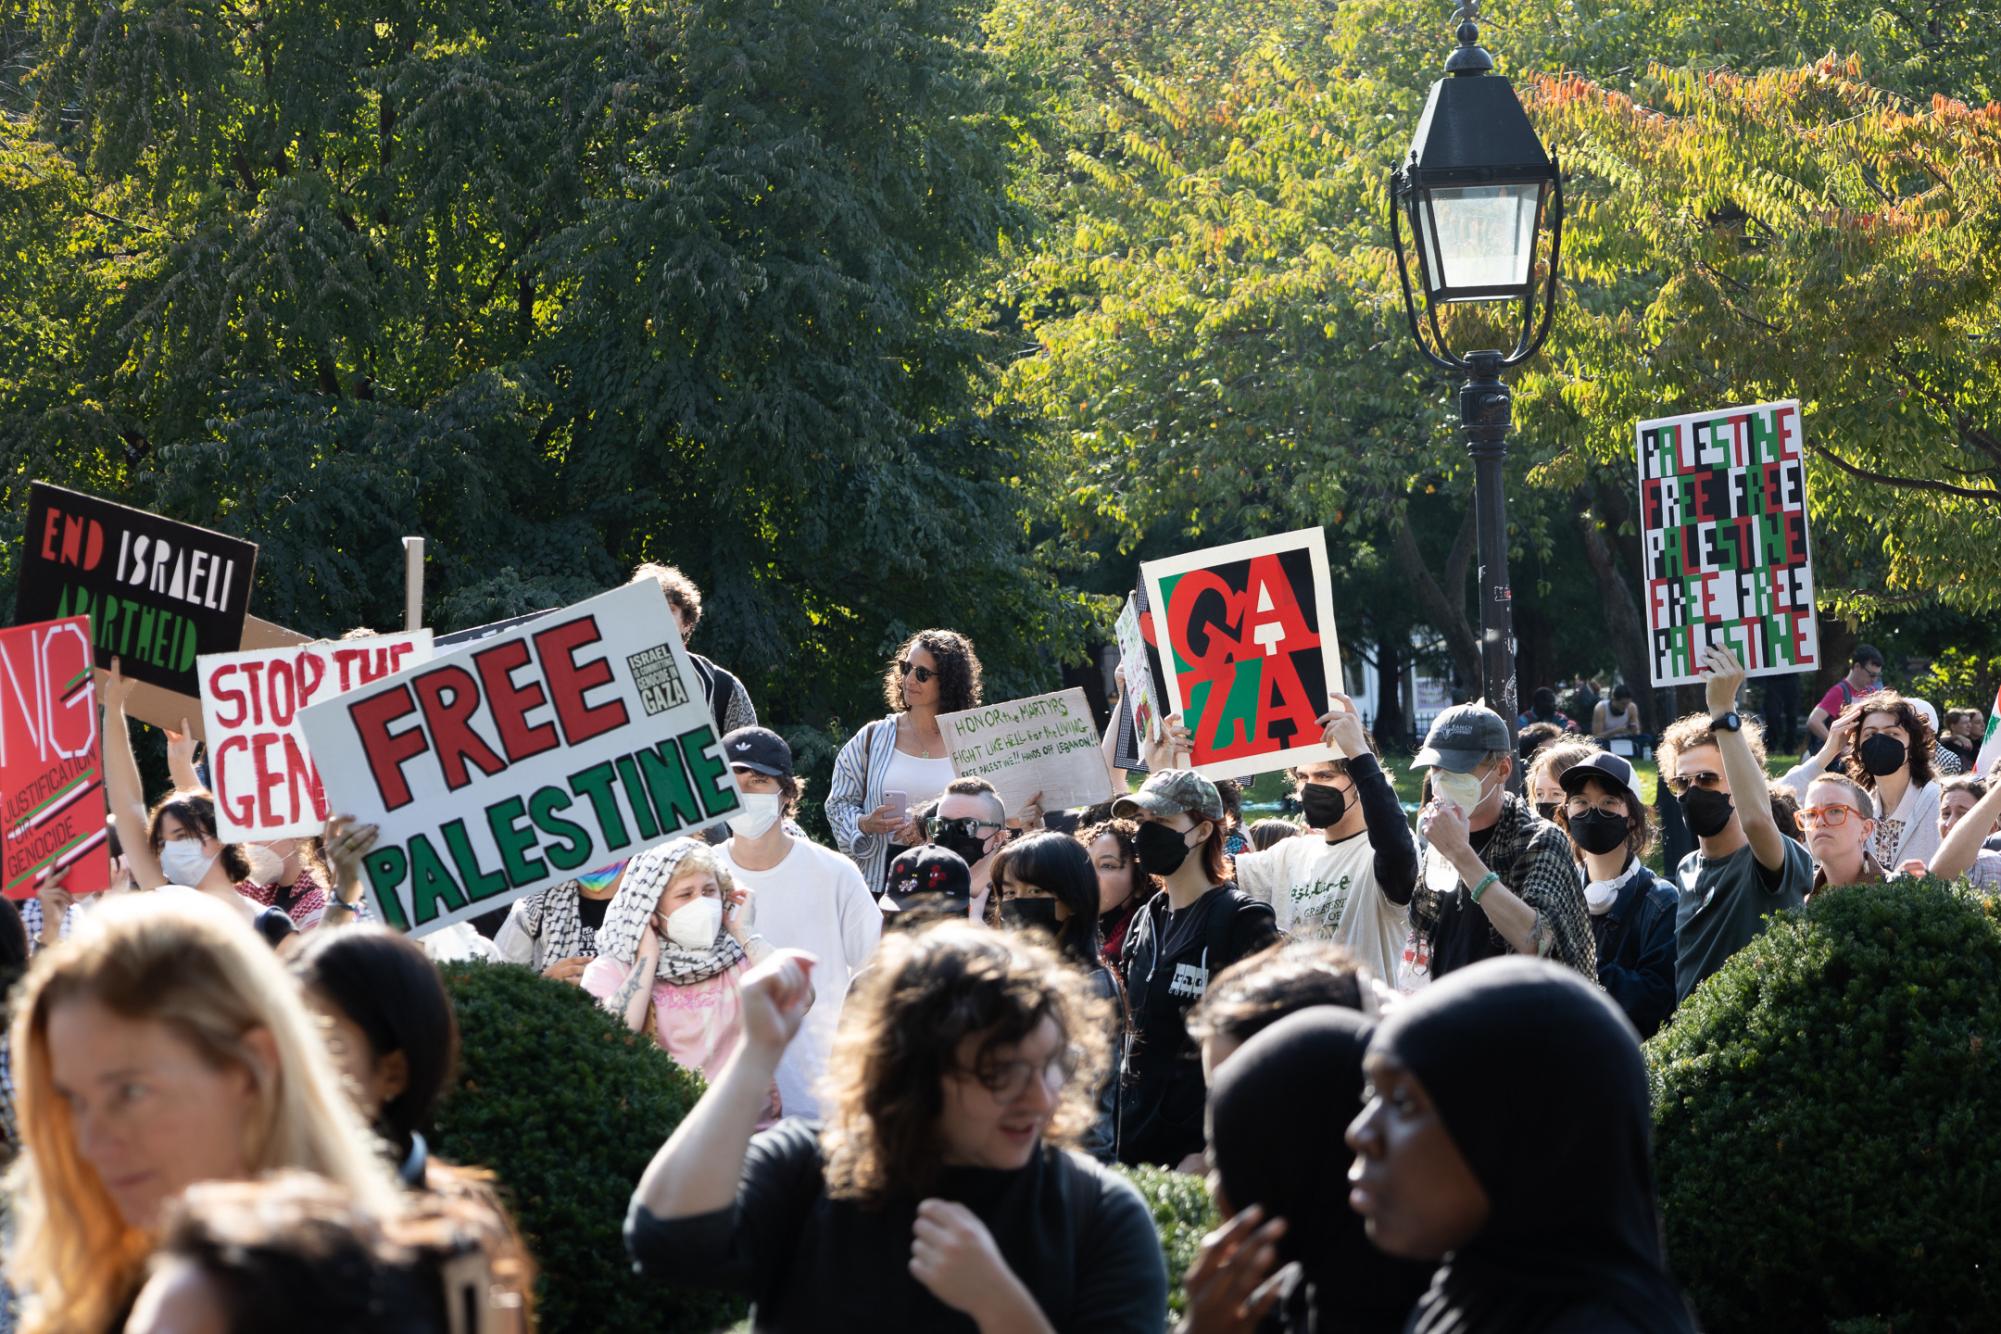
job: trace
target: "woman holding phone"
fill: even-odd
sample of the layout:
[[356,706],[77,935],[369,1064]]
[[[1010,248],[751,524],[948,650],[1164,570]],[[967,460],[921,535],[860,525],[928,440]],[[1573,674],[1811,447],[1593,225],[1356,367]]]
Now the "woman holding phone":
[[927,841],[912,818],[912,808],[938,797],[955,776],[938,718],[982,703],[982,668],[969,639],[951,630],[926,629],[911,636],[900,648],[885,671],[883,690],[889,714],[860,728],[839,752],[824,808],[840,850],[856,862],[872,894],[880,899],[888,863],[903,850]]

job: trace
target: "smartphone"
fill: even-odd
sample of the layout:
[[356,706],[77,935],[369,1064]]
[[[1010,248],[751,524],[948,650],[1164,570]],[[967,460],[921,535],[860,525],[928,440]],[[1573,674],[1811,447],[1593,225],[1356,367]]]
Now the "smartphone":
[[896,814],[899,821],[907,820],[909,811],[909,797],[907,791],[895,790],[884,792],[882,804],[890,807]]

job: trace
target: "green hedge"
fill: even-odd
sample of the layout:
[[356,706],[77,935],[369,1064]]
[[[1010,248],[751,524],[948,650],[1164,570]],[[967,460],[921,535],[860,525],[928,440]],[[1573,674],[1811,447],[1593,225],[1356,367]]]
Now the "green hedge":
[[1994,1328],[2001,1313],[2001,1066],[2001,909],[1994,900],[1936,882],[1899,881],[1825,892],[1802,912],[1785,915],[1695,992],[1648,1047],[1656,1121],[1658,1167],[1671,1262],[1711,1332],[1840,1329],[1846,1333]]
[[1196,1257],[1202,1235],[1216,1227],[1219,1221],[1203,1178],[1154,1167],[1123,1168],[1118,1169],[1138,1188],[1150,1208],[1166,1262],[1171,1313],[1181,1315],[1184,1306],[1183,1277]]
[[702,1081],[667,1058],[652,1041],[627,1031],[576,987],[543,979],[531,970],[507,965],[457,964],[442,969],[463,1031],[460,1081],[439,1110],[435,1151],[443,1160],[491,1168],[498,1176],[541,1271],[537,1287],[539,1327],[550,1334],[718,1330],[738,1317],[743,1307],[720,1294],[671,1292],[635,1278],[621,1238],[626,1204],[648,1160],[703,1092]]

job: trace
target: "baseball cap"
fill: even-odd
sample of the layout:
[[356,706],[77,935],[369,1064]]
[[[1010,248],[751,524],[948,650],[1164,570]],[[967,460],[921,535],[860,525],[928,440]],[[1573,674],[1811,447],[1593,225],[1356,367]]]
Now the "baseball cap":
[[1150,774],[1138,792],[1118,798],[1113,807],[1114,817],[1128,817],[1141,812],[1161,817],[1185,813],[1213,821],[1222,821],[1226,810],[1219,791],[1211,780],[1191,770],[1162,770]]
[[1609,752],[1600,751],[1574,765],[1558,777],[1558,782],[1565,794],[1574,795],[1581,790],[1586,780],[1595,777],[1623,791],[1637,806],[1644,807],[1645,803],[1637,789],[1633,767],[1626,758]]
[[723,739],[722,746],[726,761],[732,766],[740,766],[770,777],[790,777],[793,773],[793,757],[788,743],[775,732],[760,726],[746,726],[729,732]]
[[887,869],[882,907],[886,911],[907,911],[924,906],[937,906],[946,899],[962,914],[971,897],[970,868],[960,856],[948,849],[928,844],[908,849],[893,860]]
[[1435,717],[1428,731],[1424,746],[1413,759],[1414,766],[1440,768],[1453,772],[1470,772],[1494,752],[1512,753],[1507,725],[1500,715],[1483,705],[1470,703],[1448,707]]

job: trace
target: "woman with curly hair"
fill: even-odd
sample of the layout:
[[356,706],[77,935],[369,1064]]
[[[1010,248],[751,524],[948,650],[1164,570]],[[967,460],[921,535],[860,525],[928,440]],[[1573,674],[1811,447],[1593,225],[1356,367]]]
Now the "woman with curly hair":
[[831,1058],[824,1126],[792,1120],[753,1136],[764,1089],[811,1003],[811,956],[784,950],[755,969],[743,986],[744,1044],[649,1165],[631,1202],[626,1241],[643,1274],[655,1281],[732,1289],[753,1297],[753,1330],[1160,1331],[1166,1313],[1166,1274],[1146,1204],[1126,1181],[1069,1147],[1094,1119],[1092,1096],[1108,1065],[1106,1014],[1083,977],[1040,943],[959,920],[886,937],[876,964],[853,984]]
[[1122,967],[1123,948],[1129,927],[1139,910],[1161,886],[1141,866],[1137,849],[1138,824],[1131,819],[1107,819],[1079,832],[1076,836],[1090,854],[1099,879],[1099,927],[1104,958],[1115,968]]
[[1870,851],[1879,867],[1898,867],[1907,860],[1930,861],[1939,845],[1938,821],[1940,790],[1934,771],[1934,730],[1915,702],[1893,691],[1881,690],[1855,699],[1838,714],[1820,751],[1804,759],[1781,780],[1805,804],[1808,788],[1822,773],[1844,771],[1871,796],[1876,824]]
[[911,817],[913,808],[940,796],[955,776],[938,721],[939,715],[975,707],[982,702],[982,669],[970,639],[950,630],[928,629],[913,634],[899,649],[884,674],[883,691],[889,714],[857,730],[837,756],[824,808],[839,848],[856,862],[873,895],[881,897],[887,865],[902,851],[927,841]]

